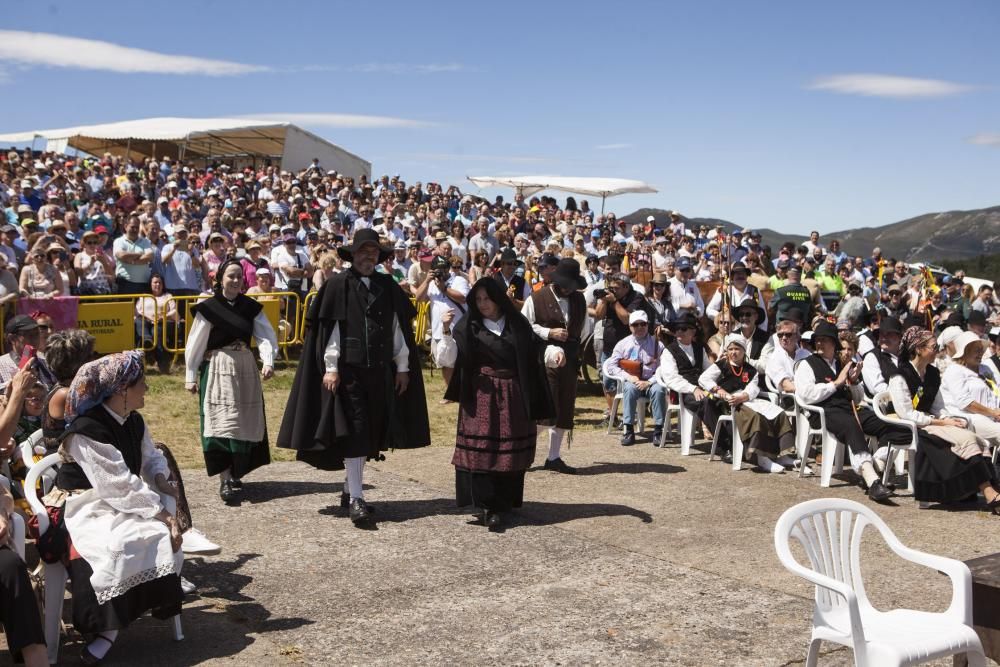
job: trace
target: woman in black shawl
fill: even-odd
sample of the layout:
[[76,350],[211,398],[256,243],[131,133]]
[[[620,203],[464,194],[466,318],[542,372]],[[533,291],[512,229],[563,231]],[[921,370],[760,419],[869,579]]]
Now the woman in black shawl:
[[534,334],[529,323],[514,306],[498,282],[490,278],[482,278],[473,286],[467,300],[468,312],[455,328],[454,337],[457,349],[457,364],[444,398],[460,402],[456,446],[452,462],[456,469],[456,496],[458,506],[473,505],[482,512],[481,520],[493,533],[502,529],[504,513],[522,505],[525,471],[533,464],[537,433],[534,421],[551,417],[554,413],[542,361],[543,343]]
[[[186,388],[193,393],[199,393],[203,451],[209,476],[220,475],[220,496],[226,504],[239,504],[243,475],[270,462],[261,381],[273,377],[273,363],[278,346],[274,330],[264,314],[261,304],[241,293],[244,286],[243,268],[239,261],[231,258],[223,262],[216,271],[214,295],[190,308],[195,317],[185,346]],[[252,338],[256,338],[263,367],[259,372],[250,345]]]

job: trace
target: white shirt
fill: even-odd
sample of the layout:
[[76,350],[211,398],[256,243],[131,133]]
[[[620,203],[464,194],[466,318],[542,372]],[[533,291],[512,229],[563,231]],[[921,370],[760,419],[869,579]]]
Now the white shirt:
[[[810,365],[804,361],[796,364],[794,379],[797,394],[806,404],[817,404],[832,396],[838,390],[833,382],[818,382]],[[844,385],[850,388],[853,400],[857,403],[863,400],[864,393],[861,384],[855,385]],[[837,372],[834,366],[821,357],[824,362],[828,364],[836,376]]]
[[[306,251],[300,246],[296,245],[294,253],[289,253],[284,244],[272,249],[271,256],[271,266],[273,271],[274,281],[274,286],[276,291],[281,291],[287,288],[289,278],[282,269],[282,267],[292,267],[305,268],[309,261]],[[308,276],[303,275],[302,290],[308,290]]]
[[674,276],[668,282],[670,296],[675,312],[679,312],[683,308],[689,308],[693,305],[696,313],[699,317],[704,314],[705,306],[699,290],[695,281],[691,280],[683,283]]
[[951,363],[942,375],[941,392],[946,409],[952,412],[969,415],[974,414],[967,411],[968,407],[972,402],[976,402],[988,408],[995,409],[1000,406],[1000,401],[987,384],[977,373],[958,363]]
[[[862,366],[862,377],[864,385],[872,395],[888,390],[889,386],[888,380],[883,375],[881,367],[878,361],[874,356],[870,358],[866,358]],[[894,365],[898,366],[899,362],[899,357],[886,351],[881,352],[888,355]]]
[[803,348],[799,347],[795,350],[794,357],[790,356],[780,345],[776,345],[773,352],[768,359],[765,369],[765,375],[776,388],[780,389],[782,381],[786,379],[790,380],[794,383],[795,369],[795,364],[801,360],[809,356],[811,353]]
[[[430,311],[432,327],[432,340],[440,340],[443,335],[443,327],[442,318],[449,310],[454,313],[453,319],[450,326],[453,328],[463,316],[467,307],[463,303],[461,308],[438,288],[436,281],[431,281],[428,286],[427,295],[430,302]],[[446,287],[467,296],[470,290],[470,286],[467,280],[460,276],[451,275],[446,283]]]
[[[903,376],[899,374],[892,377],[888,383],[888,388],[892,401],[894,412],[902,419],[914,422],[917,426],[924,427],[931,425],[932,418],[942,414],[946,408],[942,396],[943,392],[939,390],[932,403],[930,414],[916,410],[913,404],[913,398]],[[904,363],[912,364],[908,361]]]
[[[185,375],[185,383],[190,384],[195,383],[198,369],[204,358],[212,325],[200,313],[196,315],[186,342],[185,357],[186,370]],[[275,352],[278,346],[276,335],[273,328],[262,310],[254,319],[252,336],[257,340],[258,350],[263,366],[269,366],[273,367]]]
[[[689,382],[681,376],[675,359],[669,349],[664,349],[660,359],[660,365],[654,377],[657,382],[671,390],[681,393],[693,393],[697,386]],[[694,349],[692,345],[677,344],[693,365],[695,361]],[[707,350],[704,350],[702,356],[702,372],[710,365]]]

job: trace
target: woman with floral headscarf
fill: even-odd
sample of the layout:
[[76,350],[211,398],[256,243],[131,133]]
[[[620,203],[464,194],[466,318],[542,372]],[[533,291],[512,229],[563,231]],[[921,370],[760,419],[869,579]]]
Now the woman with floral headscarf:
[[[267,379],[273,376],[273,365],[277,342],[275,331],[264,314],[260,303],[243,294],[244,269],[238,260],[230,259],[220,264],[215,278],[214,295],[191,308],[195,317],[186,345],[186,388],[192,393],[199,393],[203,451],[209,476],[221,475],[220,496],[226,504],[239,504],[244,474],[270,462],[260,378]],[[251,338],[256,338],[263,367],[259,373],[250,345]]]
[[159,618],[168,618],[180,613],[182,596],[180,573],[183,562],[181,531],[175,517],[177,491],[164,457],[155,447],[138,409],[143,408],[146,389],[143,354],[133,351],[109,355],[82,366],[69,388],[65,412],[67,427],[61,439],[60,451],[65,462],[59,469],[56,486],[65,493],[65,522],[76,558],[71,557],[69,569],[72,586],[74,627],[81,633],[97,635],[80,654],[84,664],[97,664],[104,658],[122,629],[149,609]]

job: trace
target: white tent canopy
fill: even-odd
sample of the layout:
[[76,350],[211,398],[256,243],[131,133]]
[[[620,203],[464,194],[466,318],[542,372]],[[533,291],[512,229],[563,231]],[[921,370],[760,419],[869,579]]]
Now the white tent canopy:
[[488,187],[510,187],[527,197],[543,190],[555,190],[577,194],[582,194],[602,197],[602,213],[604,201],[607,197],[630,193],[658,193],[656,189],[642,181],[629,179],[598,177],[570,177],[540,175],[536,176],[504,177],[492,177],[486,176],[468,177],[469,181],[481,188]]
[[363,174],[371,177],[371,163],[291,123],[248,119],[159,117],[87,126],[0,134],[0,144],[31,143],[40,138],[48,142],[48,150],[63,152],[68,148],[95,155],[106,152],[140,158],[168,156],[173,159],[213,161],[218,160],[249,164],[268,159],[292,172],[309,166],[313,158],[318,158],[322,166],[356,178]]

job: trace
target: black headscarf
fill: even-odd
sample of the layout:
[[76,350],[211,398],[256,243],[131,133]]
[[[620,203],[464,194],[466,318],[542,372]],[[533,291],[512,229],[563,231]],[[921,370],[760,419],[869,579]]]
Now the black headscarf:
[[[221,296],[222,292],[222,279],[227,268],[231,266],[236,266],[240,268],[241,281],[244,281],[244,276],[242,264],[237,258],[230,256],[220,264],[215,273],[213,288],[214,293]],[[244,284],[240,291],[242,292],[245,287]]]

